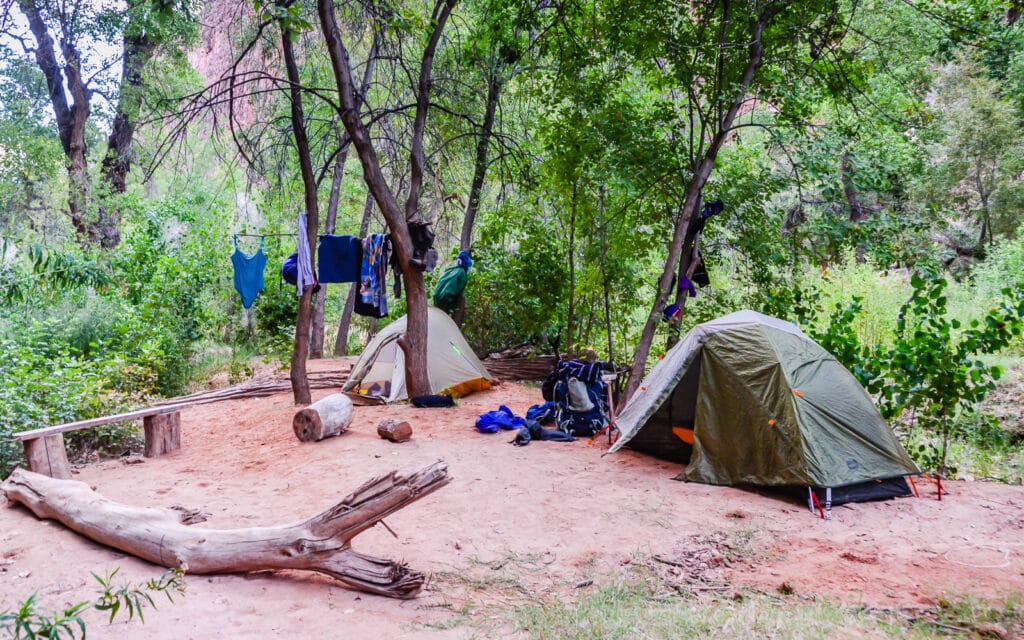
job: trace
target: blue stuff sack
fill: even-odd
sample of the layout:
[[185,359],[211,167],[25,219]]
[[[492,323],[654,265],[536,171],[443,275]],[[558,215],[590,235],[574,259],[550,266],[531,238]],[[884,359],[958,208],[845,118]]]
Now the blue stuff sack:
[[297,259],[299,254],[293,253],[284,260],[281,269],[281,275],[286,282],[297,287],[298,271]]

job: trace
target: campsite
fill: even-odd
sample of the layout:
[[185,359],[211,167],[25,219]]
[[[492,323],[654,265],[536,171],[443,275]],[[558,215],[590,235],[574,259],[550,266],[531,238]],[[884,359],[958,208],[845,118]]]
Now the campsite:
[[[581,439],[573,443],[538,442],[522,448],[509,445],[510,433],[481,434],[472,426],[476,416],[504,402],[521,415],[541,395],[537,389],[508,382],[464,398],[456,409],[417,409],[408,405],[357,407],[355,421],[346,434],[317,443],[299,443],[289,428],[294,408],[287,394],[195,406],[183,413],[183,448],[164,457],[104,461],[82,467],[75,478],[96,486],[104,496],[127,503],[200,509],[210,516],[201,526],[231,527],[268,525],[307,518],[376,474],[417,468],[442,457],[454,482],[386,519],[397,538],[378,525],[354,540],[358,552],[401,559],[433,576],[420,598],[404,601],[363,594],[311,573],[295,571],[188,577],[186,594],[145,613],[146,624],[91,621],[105,638],[151,638],[316,637],[336,632],[341,624],[352,637],[519,637],[544,630],[517,628],[509,607],[583,598],[636,571],[677,569],[676,583],[687,589],[690,569],[705,574],[693,596],[712,609],[718,592],[699,590],[727,585],[726,600],[734,608],[733,592],[781,596],[783,584],[793,591],[786,599],[808,608],[824,602],[923,612],[951,595],[996,598],[1018,589],[1024,580],[1024,562],[1019,551],[1024,525],[1021,490],[996,483],[952,482],[942,503],[926,488],[922,497],[836,507],[832,523],[821,521],[803,503],[747,490],[673,481],[680,466],[631,451],[602,458],[605,448]],[[160,574],[154,566],[89,542],[53,523],[45,524],[18,509],[1,510],[3,557],[2,601],[36,590],[51,603],[87,600],[95,588],[89,572],[117,567],[133,582]],[[816,635],[835,636],[862,625],[851,613],[817,612],[809,623]],[[383,416],[395,416],[416,425],[413,439],[400,445],[380,439],[373,429]],[[729,557],[728,564],[679,568],[652,559],[684,563],[691,553]],[[785,620],[767,617],[754,632],[766,637],[786,628]],[[352,361],[316,362],[317,369],[347,368]],[[698,632],[717,616],[692,613]],[[864,637],[885,637],[876,629]]]
[[1024,0],[48,0],[0,2],[0,521],[0,639],[170,638],[1024,638]]

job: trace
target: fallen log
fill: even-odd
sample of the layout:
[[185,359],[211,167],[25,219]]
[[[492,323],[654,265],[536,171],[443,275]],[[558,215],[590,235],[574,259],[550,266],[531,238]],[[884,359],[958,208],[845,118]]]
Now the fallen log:
[[354,413],[353,402],[344,393],[336,393],[328,396],[298,411],[293,418],[293,430],[297,438],[302,442],[319,441],[325,438],[344,433],[352,422]]
[[426,578],[402,563],[367,556],[351,549],[350,539],[396,511],[449,483],[446,463],[440,460],[408,476],[392,472],[368,481],[336,505],[303,522],[290,525],[236,529],[209,529],[186,526],[187,514],[179,510],[125,505],[105,498],[80,481],[57,479],[17,468],[0,487],[9,500],[24,505],[38,517],[56,520],[83,536],[167,568],[181,567],[191,574],[231,573],[280,569],[309,570],[326,574],[356,589],[385,596],[407,599],[417,595]]

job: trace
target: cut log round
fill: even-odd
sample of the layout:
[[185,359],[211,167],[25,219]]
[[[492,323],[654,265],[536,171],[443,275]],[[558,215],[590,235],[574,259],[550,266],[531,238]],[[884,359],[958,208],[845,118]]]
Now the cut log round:
[[343,433],[347,430],[352,421],[354,412],[352,401],[344,393],[337,393],[326,397],[297,412],[293,419],[293,429],[297,438],[301,441],[306,442],[317,441]]
[[419,592],[426,578],[401,563],[366,556],[351,549],[350,539],[396,511],[449,483],[446,464],[438,461],[414,473],[405,476],[393,472],[371,480],[329,509],[301,523],[282,526],[219,530],[185,526],[188,511],[125,505],[102,497],[81,481],[56,479],[18,468],[0,487],[9,500],[24,505],[38,517],[52,519],[93,540],[168,568],[182,567],[189,574],[228,573],[280,569],[303,569],[327,574],[356,589],[391,597],[412,598]]
[[143,423],[145,438],[144,457],[155,457],[179,449],[181,445],[180,412],[172,412],[144,417]]
[[386,418],[380,422],[377,428],[377,432],[380,437],[396,443],[407,441],[412,438],[412,427],[408,422],[396,420],[391,418]]

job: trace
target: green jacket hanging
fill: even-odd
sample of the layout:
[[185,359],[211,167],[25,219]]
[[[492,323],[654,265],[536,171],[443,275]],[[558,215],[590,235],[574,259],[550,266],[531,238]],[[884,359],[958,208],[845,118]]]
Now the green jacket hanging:
[[445,270],[436,284],[433,295],[434,305],[449,314],[453,313],[458,305],[458,299],[464,290],[467,282],[467,270],[462,266],[457,264],[449,267]]

